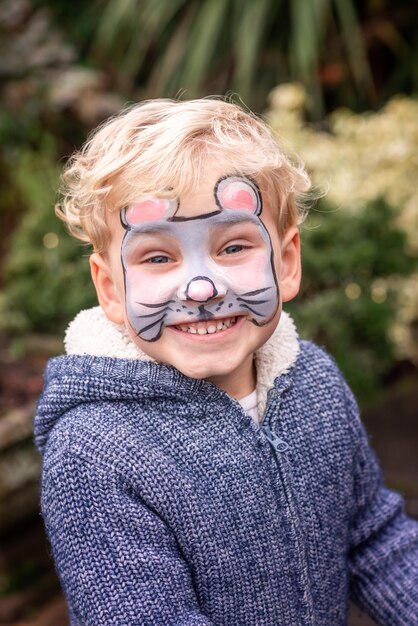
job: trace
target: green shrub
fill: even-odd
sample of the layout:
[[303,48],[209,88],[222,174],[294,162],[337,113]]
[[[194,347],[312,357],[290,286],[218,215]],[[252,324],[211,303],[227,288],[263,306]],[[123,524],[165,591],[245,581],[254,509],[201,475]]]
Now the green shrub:
[[414,259],[406,254],[407,238],[403,231],[392,226],[396,211],[381,199],[368,204],[364,211],[352,213],[342,210],[336,210],[322,201],[302,228],[302,244],[303,278],[301,292],[295,301],[288,303],[285,307],[293,316],[303,336],[309,338],[326,347],[335,357],[360,399],[370,398],[377,390],[383,379],[393,365],[395,358],[395,350],[390,331],[399,304],[397,284],[401,277],[409,275],[417,267]]
[[21,332],[34,331],[55,334],[61,333],[66,324],[79,310],[93,305],[96,301],[90,278],[87,251],[67,234],[63,225],[56,217],[53,210],[60,171],[52,144],[46,143],[40,151],[23,150],[16,158],[13,170],[13,182],[26,203],[27,209],[11,239],[5,266],[5,285],[0,303],[0,328],[9,332]]
[[[343,316],[345,311],[345,337],[351,337],[349,344],[369,354],[376,349],[376,359],[368,358],[370,374],[376,372],[375,380],[389,368],[389,355],[380,362],[380,343],[372,339],[383,323],[381,316],[385,310],[385,344],[392,352],[392,366],[398,360],[407,360],[418,365],[418,273],[415,261],[418,256],[418,188],[416,183],[418,172],[418,100],[401,95],[393,98],[380,110],[356,114],[347,109],[336,110],[318,125],[306,123],[305,109],[309,106],[307,94],[301,85],[288,84],[277,87],[270,95],[270,107],[265,116],[282,142],[300,155],[318,188],[327,192],[327,214],[323,216],[320,228],[305,229],[304,264],[311,286],[304,296],[304,324],[311,335],[319,336],[319,330],[314,331],[315,319],[323,319],[325,327],[331,295],[329,283],[349,281],[351,269],[354,283],[360,285],[362,297],[341,307]],[[353,311],[358,309],[373,312],[366,341],[363,328],[354,328]],[[327,238],[326,259],[315,258],[317,247]],[[351,369],[361,385],[368,386],[353,358]],[[374,293],[377,299],[387,296],[386,303],[373,303],[367,294]],[[341,363],[350,359],[341,348],[339,359]],[[399,240],[403,233],[404,246]],[[320,310],[323,303],[324,315]]]

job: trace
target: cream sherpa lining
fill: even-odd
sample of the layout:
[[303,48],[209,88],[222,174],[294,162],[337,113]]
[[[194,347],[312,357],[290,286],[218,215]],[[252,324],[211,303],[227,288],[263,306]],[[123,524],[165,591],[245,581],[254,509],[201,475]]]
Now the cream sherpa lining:
[[[155,361],[138,348],[131,340],[124,326],[115,325],[107,319],[100,306],[94,308],[81,311],[70,324],[67,330],[64,342],[67,355],[90,355],[94,356]],[[283,311],[279,323],[271,338],[255,353],[255,359],[257,374],[257,391],[259,415],[263,415],[268,391],[273,385],[274,379],[289,370],[296,361],[299,351],[299,344],[297,332],[293,320]]]

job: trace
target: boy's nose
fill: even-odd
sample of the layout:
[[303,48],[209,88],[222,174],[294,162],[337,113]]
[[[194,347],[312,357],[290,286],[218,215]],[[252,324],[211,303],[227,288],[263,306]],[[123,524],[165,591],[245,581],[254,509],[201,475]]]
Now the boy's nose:
[[193,300],[199,302],[206,302],[211,299],[215,298],[219,294],[212,280],[206,277],[194,277],[189,283],[186,288],[185,295],[187,300]]

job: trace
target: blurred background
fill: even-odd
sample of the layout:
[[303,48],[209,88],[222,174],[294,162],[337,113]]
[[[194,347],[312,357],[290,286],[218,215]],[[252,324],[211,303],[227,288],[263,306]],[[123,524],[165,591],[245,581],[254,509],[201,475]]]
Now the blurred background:
[[[285,147],[304,159],[319,191],[327,190],[302,228],[304,283],[299,297],[287,308],[295,318],[302,336],[313,339],[333,353],[356,393],[388,484],[404,494],[409,513],[418,518],[418,4],[411,0],[89,0],[0,0],[0,211],[2,226],[0,249],[0,579],[0,623],[27,626],[65,626],[67,619],[39,514],[40,459],[31,440],[35,401],[42,388],[42,372],[47,358],[61,352],[64,327],[80,309],[96,304],[88,269],[89,250],[68,237],[53,211],[61,167],[72,151],[80,146],[92,128],[127,104],[156,96],[187,98],[225,93],[266,118]],[[350,626],[373,623],[353,608]]]

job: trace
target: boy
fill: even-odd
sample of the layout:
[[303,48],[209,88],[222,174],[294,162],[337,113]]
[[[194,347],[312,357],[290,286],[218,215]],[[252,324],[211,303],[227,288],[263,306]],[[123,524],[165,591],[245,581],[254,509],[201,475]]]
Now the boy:
[[299,341],[291,319],[282,312],[282,304],[297,295],[301,276],[298,225],[302,218],[301,201],[310,184],[304,169],[291,165],[261,121],[233,104],[214,99],[183,102],[156,100],[133,107],[103,126],[71,161],[64,178],[67,186],[60,213],[74,235],[92,244],[91,271],[101,308],[79,314],[65,337],[68,355],[50,361],[36,420],[36,441],[44,457],[42,509],[73,625],[210,626],[341,626],[346,623],[349,594],[383,625],[418,625],[418,526],[403,515],[401,497],[382,488],[379,470],[360,423],[353,397],[332,360],[312,344]]

